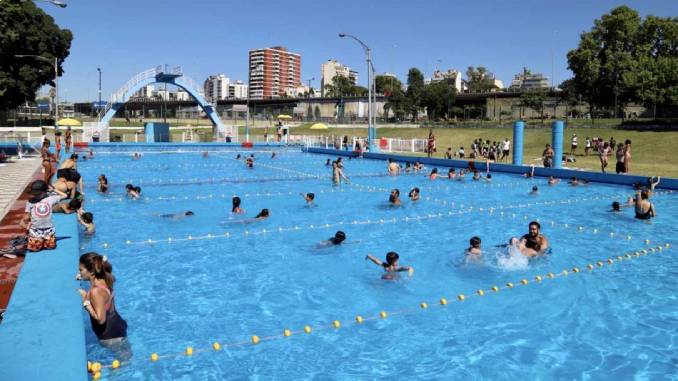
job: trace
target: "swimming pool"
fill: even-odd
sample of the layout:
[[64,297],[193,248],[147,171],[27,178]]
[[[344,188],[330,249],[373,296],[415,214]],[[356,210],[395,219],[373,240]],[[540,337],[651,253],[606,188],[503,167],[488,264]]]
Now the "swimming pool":
[[[601,185],[547,187],[545,179],[528,180],[515,175],[495,174],[492,182],[428,180],[424,172],[396,177],[384,176],[386,163],[378,160],[343,160],[352,185],[332,186],[325,156],[278,149],[273,160],[269,150],[212,149],[206,159],[199,152],[146,151],[142,159],[133,162],[128,148],[95,148],[95,158],[78,165],[87,183],[88,209],[94,213],[98,231],[93,238],[81,237],[81,252],[94,251],[107,255],[114,267],[117,308],[128,323],[133,358],[117,370],[106,369],[102,376],[110,380],[221,379],[487,379],[658,378],[676,373],[675,342],[678,319],[675,296],[677,261],[665,244],[675,245],[678,210],[675,193],[660,191],[653,199],[660,217],[649,223],[635,220],[630,209],[617,216],[608,212],[612,200],[623,201],[632,194],[628,187]],[[497,265],[496,254],[510,237],[525,234],[530,220],[539,220],[553,247],[550,256],[513,269]],[[414,276],[391,281],[381,279],[382,270],[364,259],[368,252],[383,259],[388,251],[399,252],[401,264],[414,266]],[[244,225],[230,213],[232,195],[241,196],[246,217],[252,217],[264,207],[272,211],[269,219]],[[464,264],[463,253],[473,235],[481,236],[487,260],[482,265]],[[99,345],[88,330],[87,341],[88,358],[108,365],[116,356]],[[339,230],[346,231],[348,244],[319,250],[317,243]],[[135,201],[125,199],[123,185],[129,181],[142,187],[143,198]],[[105,172],[112,186],[110,195],[94,194],[98,174]],[[398,187],[405,206],[398,208],[387,207],[388,191]],[[253,171],[234,158],[237,153],[257,155]],[[160,215],[192,210],[196,215],[175,221]],[[315,192],[317,206],[307,208],[300,192]],[[422,199],[413,204],[405,194],[415,186],[421,189]],[[540,187],[539,196],[527,196],[533,184]],[[253,334],[262,342],[252,345]],[[194,355],[184,354],[190,345]]]

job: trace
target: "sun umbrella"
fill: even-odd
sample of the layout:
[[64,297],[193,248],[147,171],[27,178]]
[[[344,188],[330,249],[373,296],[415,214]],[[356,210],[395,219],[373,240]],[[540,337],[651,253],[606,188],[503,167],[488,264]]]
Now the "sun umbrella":
[[283,114],[281,114],[276,117],[279,119],[286,119],[288,120],[293,118],[289,115]]
[[327,125],[323,123],[315,123],[309,128],[313,130],[328,129]]
[[82,123],[78,120],[71,118],[62,118],[64,119],[60,119],[57,123],[57,125],[62,126],[82,126]]

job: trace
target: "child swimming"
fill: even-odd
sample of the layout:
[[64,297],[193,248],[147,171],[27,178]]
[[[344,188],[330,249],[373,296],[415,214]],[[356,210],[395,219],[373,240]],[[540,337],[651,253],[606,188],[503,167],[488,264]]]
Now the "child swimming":
[[373,256],[368,254],[365,258],[365,260],[370,260],[375,264],[382,267],[386,273],[382,277],[382,279],[392,280],[395,279],[398,272],[407,272],[409,276],[413,275],[414,271],[413,267],[407,266],[399,266],[399,255],[395,252],[392,251],[387,253],[385,262],[383,262],[377,258]]

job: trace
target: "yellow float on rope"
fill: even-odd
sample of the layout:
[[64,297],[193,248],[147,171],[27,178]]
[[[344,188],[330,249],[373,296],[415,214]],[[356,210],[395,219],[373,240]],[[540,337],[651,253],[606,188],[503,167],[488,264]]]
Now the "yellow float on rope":
[[514,287],[513,283],[509,282],[505,285],[509,288],[513,288]]
[[359,315],[357,315],[355,319],[357,323],[358,324],[362,324],[363,322],[363,317]]
[[112,369],[116,369],[120,367],[120,361],[116,359],[112,361],[111,366]]
[[465,295],[463,294],[459,294],[457,297],[459,301],[464,301],[465,299]]
[[439,302],[440,302],[441,305],[447,305],[448,303],[448,302],[445,298],[441,298]]
[[260,341],[260,339],[257,335],[253,335],[251,338],[251,341],[253,345],[257,345]]
[[339,320],[334,320],[332,324],[335,329],[337,329],[341,327],[341,324]]
[[530,282],[526,279],[522,279],[520,282],[522,283],[520,284],[526,285]]
[[221,349],[221,345],[217,342],[214,342],[212,345],[212,346],[215,351],[219,351]]
[[304,330],[305,333],[310,334],[312,332],[312,328],[311,327],[307,325],[308,326],[305,326],[303,330]]
[[159,357],[157,353],[152,353],[150,359],[151,357],[151,361],[156,361],[160,358]]
[[476,292],[479,296],[483,296],[484,294],[484,290],[480,289]]
[[386,319],[388,316],[387,312],[383,311],[380,312],[380,316],[382,319]]
[[191,356],[193,353],[193,348],[189,346],[189,347],[186,348],[185,353],[187,356]]
[[420,302],[420,306],[422,309],[426,309],[428,308],[428,304],[426,302],[422,302],[421,304]]

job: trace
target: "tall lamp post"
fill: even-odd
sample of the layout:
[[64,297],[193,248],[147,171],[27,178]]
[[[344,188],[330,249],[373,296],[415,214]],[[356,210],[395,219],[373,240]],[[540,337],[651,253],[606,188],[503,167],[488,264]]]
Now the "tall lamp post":
[[99,108],[99,112],[101,108],[101,103],[102,89],[101,84],[102,72],[101,68],[97,68],[99,78],[98,85],[98,103],[97,107]]
[[373,103],[376,98],[376,92],[374,88],[374,69],[371,58],[371,49],[358,38],[350,34],[340,33],[339,38],[350,37],[361,45],[365,52],[367,61],[368,85],[368,146],[370,152],[375,152],[379,149],[376,143],[376,118],[374,118],[374,107]]
[[[54,79],[55,85],[55,92],[54,109],[55,129],[57,124],[58,118],[58,62],[58,58],[54,56],[54,69],[55,75]],[[47,62],[51,64],[52,60],[48,58],[36,55],[14,55],[14,57],[19,58],[33,58]]]

